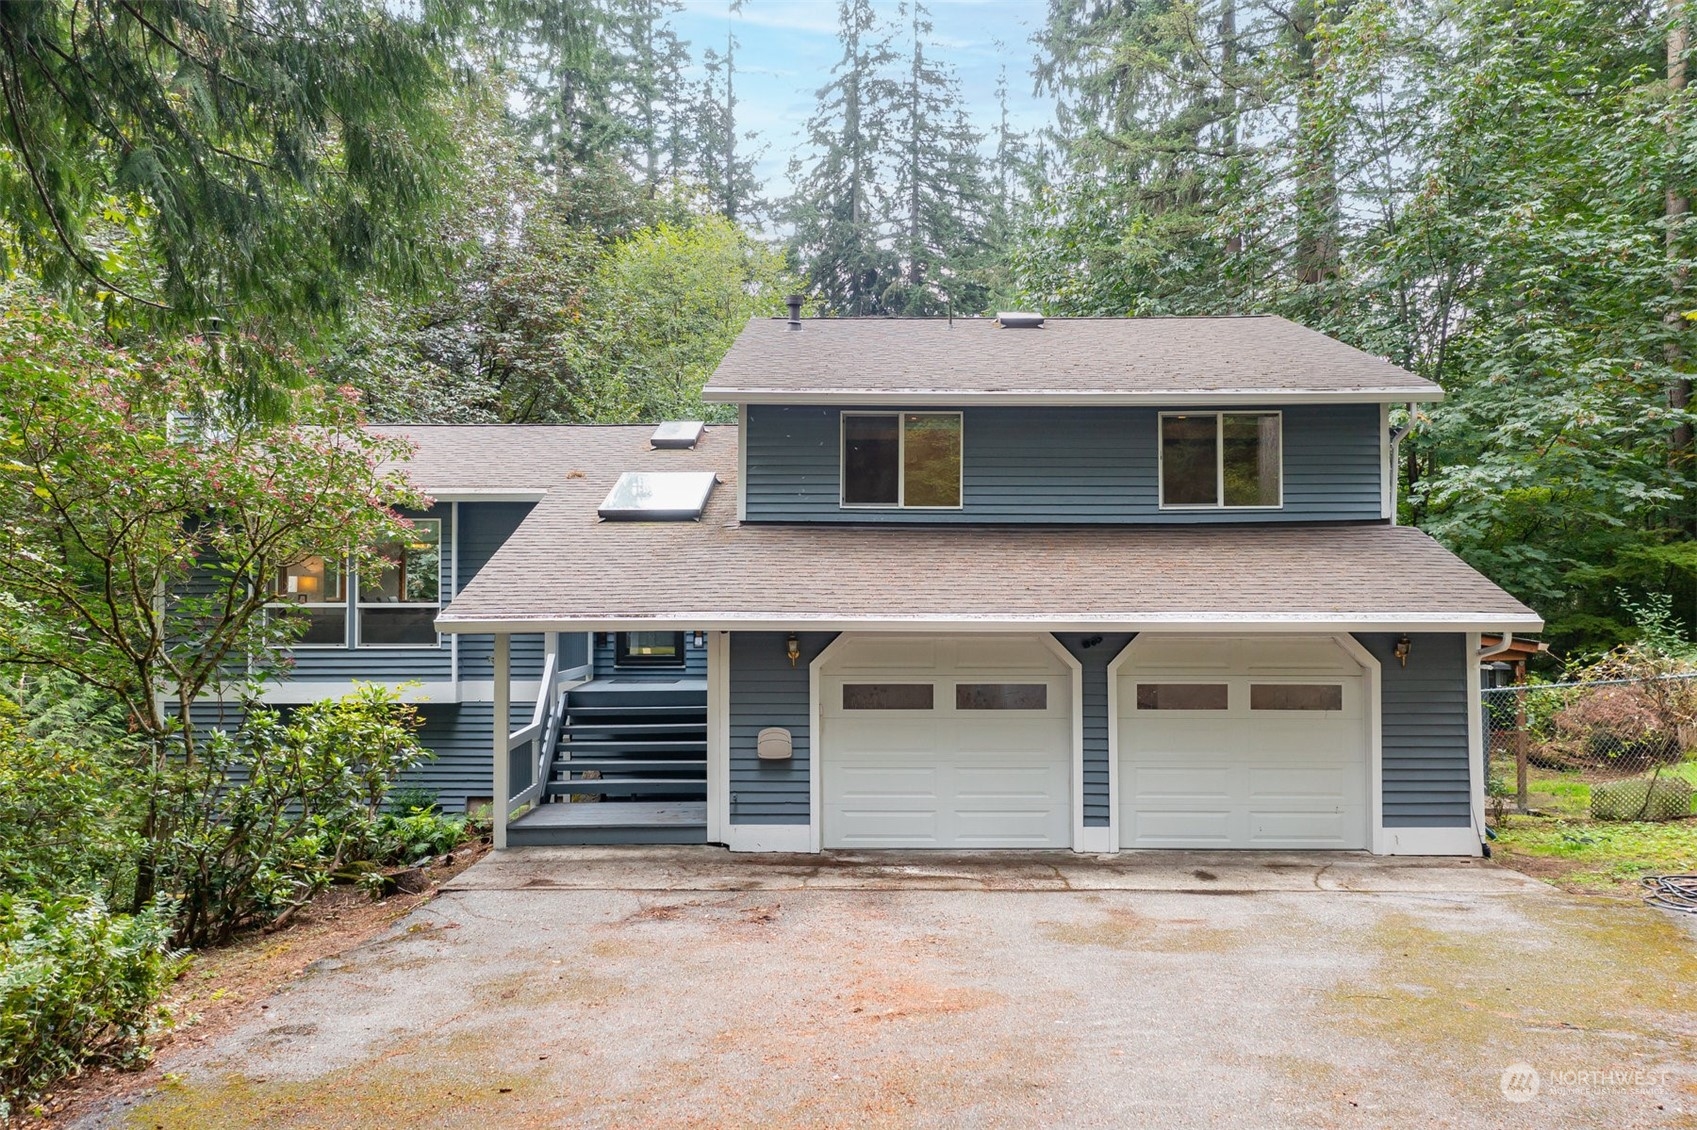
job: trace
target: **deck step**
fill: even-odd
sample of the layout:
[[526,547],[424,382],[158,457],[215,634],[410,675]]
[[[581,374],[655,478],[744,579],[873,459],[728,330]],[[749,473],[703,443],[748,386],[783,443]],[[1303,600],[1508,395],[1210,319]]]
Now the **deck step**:
[[568,713],[575,717],[618,717],[633,716],[637,717],[684,714],[704,714],[705,702],[683,703],[659,705],[569,705]]
[[705,772],[706,760],[702,758],[654,759],[630,759],[610,757],[606,758],[581,758],[557,759],[553,766],[556,772],[600,771],[605,772],[638,772],[695,770]]
[[541,805],[521,816],[509,826],[508,841],[512,846],[598,844],[700,844],[706,842],[706,802],[698,801],[647,801]]
[[588,780],[550,781],[547,788],[548,796],[561,796],[598,793],[668,793],[703,792],[707,784],[703,778],[684,779],[680,778],[625,778],[621,777]]
[[586,740],[578,739],[561,745],[562,756],[569,753],[573,759],[582,754],[608,754],[630,751],[639,753],[688,752],[705,752],[707,743],[703,740],[679,740],[669,739],[652,741]]
[[568,710],[568,720],[563,730],[568,733],[620,733],[624,734],[649,733],[668,734],[705,731],[706,725],[704,720],[673,722],[630,721],[626,720],[579,723],[572,720]]

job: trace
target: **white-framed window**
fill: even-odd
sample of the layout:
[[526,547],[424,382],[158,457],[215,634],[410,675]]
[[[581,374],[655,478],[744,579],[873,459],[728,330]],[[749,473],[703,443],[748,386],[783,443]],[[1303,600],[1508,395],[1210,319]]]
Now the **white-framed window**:
[[1282,507],[1282,414],[1276,411],[1247,412],[1162,412],[1158,420],[1159,504],[1162,509],[1277,509]]
[[841,413],[840,505],[845,508],[894,508],[959,509],[962,505],[962,412],[845,412]]
[[272,603],[287,605],[300,611],[306,619],[305,630],[291,643],[293,648],[344,648],[348,646],[347,576],[343,560],[337,556],[314,555],[278,569],[271,582]]
[[357,647],[440,647],[440,638],[434,622],[440,611],[441,583],[441,521],[437,519],[411,519],[411,528],[403,539],[375,547],[376,561],[359,571],[357,587]]

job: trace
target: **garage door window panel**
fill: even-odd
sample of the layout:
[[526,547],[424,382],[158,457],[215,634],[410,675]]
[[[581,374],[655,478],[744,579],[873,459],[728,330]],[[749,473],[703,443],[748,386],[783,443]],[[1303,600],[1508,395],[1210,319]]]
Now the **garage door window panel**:
[[846,412],[842,414],[841,505],[845,507],[872,507],[930,509],[957,509],[961,507],[963,416],[955,412],[874,413]]
[[1027,684],[1005,683],[996,684],[980,683],[969,684],[963,683],[955,687],[956,709],[965,711],[1046,710],[1048,706],[1048,686],[1041,683]]
[[1250,709],[1256,711],[1342,711],[1344,706],[1342,684],[1275,684],[1251,683],[1250,688]]
[[1222,683],[1140,683],[1136,685],[1136,709],[1144,710],[1226,711],[1229,704],[1229,686]]
[[934,685],[927,683],[881,683],[877,684],[858,683],[843,685],[843,710],[911,710],[928,711],[934,709]]

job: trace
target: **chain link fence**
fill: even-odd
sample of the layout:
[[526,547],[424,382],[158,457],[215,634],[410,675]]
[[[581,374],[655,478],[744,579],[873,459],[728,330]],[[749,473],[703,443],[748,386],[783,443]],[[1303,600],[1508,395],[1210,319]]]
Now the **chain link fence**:
[[1697,746],[1697,673],[1670,676],[1487,688],[1482,693],[1493,795],[1501,799],[1513,798],[1520,811],[1528,809],[1529,777],[1533,769],[1577,774],[1590,784],[1592,818],[1615,820],[1668,820],[1693,814],[1693,783],[1681,764]]

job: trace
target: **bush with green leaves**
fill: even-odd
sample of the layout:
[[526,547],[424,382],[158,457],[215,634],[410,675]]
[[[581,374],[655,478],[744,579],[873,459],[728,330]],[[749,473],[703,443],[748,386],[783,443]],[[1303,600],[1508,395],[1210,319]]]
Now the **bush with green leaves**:
[[185,957],[172,948],[172,909],[162,902],[133,915],[113,915],[97,896],[34,900],[0,893],[0,1119],[59,1080],[91,1064],[129,1065],[146,1058],[148,1032],[163,1018],[158,999],[181,970]]
[[126,810],[121,765],[111,750],[94,746],[78,748],[57,737],[33,737],[21,711],[8,700],[0,698],[0,889],[14,894],[92,892],[114,901],[127,897],[140,844],[132,815]]
[[1694,790],[1692,785],[1681,778],[1657,774],[1594,785],[1591,790],[1591,810],[1594,819],[1621,821],[1663,821],[1683,818],[1692,814]]
[[168,766],[169,783],[153,792],[166,798],[168,807],[159,815],[171,832],[156,865],[161,885],[179,904],[178,939],[190,945],[224,942],[241,929],[271,922],[305,903],[349,863],[380,858],[389,848],[383,807],[394,780],[430,756],[417,739],[417,710],[383,687],[367,684],[344,698],[302,706],[287,714],[254,705],[239,732],[214,731],[191,763]]

